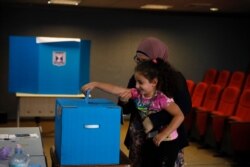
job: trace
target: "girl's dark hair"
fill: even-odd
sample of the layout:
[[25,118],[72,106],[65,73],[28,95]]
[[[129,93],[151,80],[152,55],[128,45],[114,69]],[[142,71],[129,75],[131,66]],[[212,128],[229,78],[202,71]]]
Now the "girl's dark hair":
[[175,81],[176,81],[175,77],[176,72],[174,68],[167,62],[166,62],[159,58],[139,63],[135,68],[135,72],[139,72],[140,73],[146,78],[150,81],[151,81],[156,78],[158,79],[157,90],[159,90],[161,91],[169,97],[173,97],[173,95],[175,91]]

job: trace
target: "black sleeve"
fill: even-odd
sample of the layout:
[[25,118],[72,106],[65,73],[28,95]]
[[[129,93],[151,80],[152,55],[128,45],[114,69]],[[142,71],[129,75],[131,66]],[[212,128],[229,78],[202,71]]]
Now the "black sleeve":
[[[186,80],[184,76],[179,72],[177,72],[176,75],[176,89],[174,95],[174,99],[175,103],[179,106],[185,117],[191,110],[192,106],[191,99],[186,82]],[[158,129],[162,126],[167,124],[171,121],[172,117],[170,114],[165,111],[162,111],[157,113],[149,115],[149,117],[154,127],[154,129]]]
[[191,97],[189,93],[188,88],[187,86],[185,77],[179,72],[177,72],[177,87],[176,91],[174,95],[174,99],[175,103],[179,106],[182,111],[184,115],[186,115],[191,111],[192,107]]

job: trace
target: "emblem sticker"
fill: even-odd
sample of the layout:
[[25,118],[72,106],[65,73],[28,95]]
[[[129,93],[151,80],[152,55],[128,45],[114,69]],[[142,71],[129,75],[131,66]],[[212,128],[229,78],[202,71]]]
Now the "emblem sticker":
[[58,66],[64,66],[66,63],[66,52],[62,51],[53,51],[53,55],[52,58],[53,56],[52,61],[53,65]]

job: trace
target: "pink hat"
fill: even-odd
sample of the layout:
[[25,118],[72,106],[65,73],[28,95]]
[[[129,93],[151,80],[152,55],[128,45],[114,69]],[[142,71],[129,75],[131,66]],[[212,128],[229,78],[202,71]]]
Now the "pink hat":
[[168,57],[168,49],[166,45],[163,42],[156,38],[152,37],[149,37],[145,39],[140,43],[136,52],[139,53],[141,53],[147,56],[151,59],[161,58],[162,59],[166,62]]

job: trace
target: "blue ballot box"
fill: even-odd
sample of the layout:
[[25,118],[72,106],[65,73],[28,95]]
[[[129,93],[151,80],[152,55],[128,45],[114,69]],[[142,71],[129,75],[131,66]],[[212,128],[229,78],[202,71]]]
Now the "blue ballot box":
[[56,155],[61,165],[80,165],[111,164],[119,164],[120,150],[120,130],[121,108],[115,104],[111,101],[106,99],[88,99],[88,101],[83,99],[67,99],[57,99],[56,102],[55,133],[55,143]]

